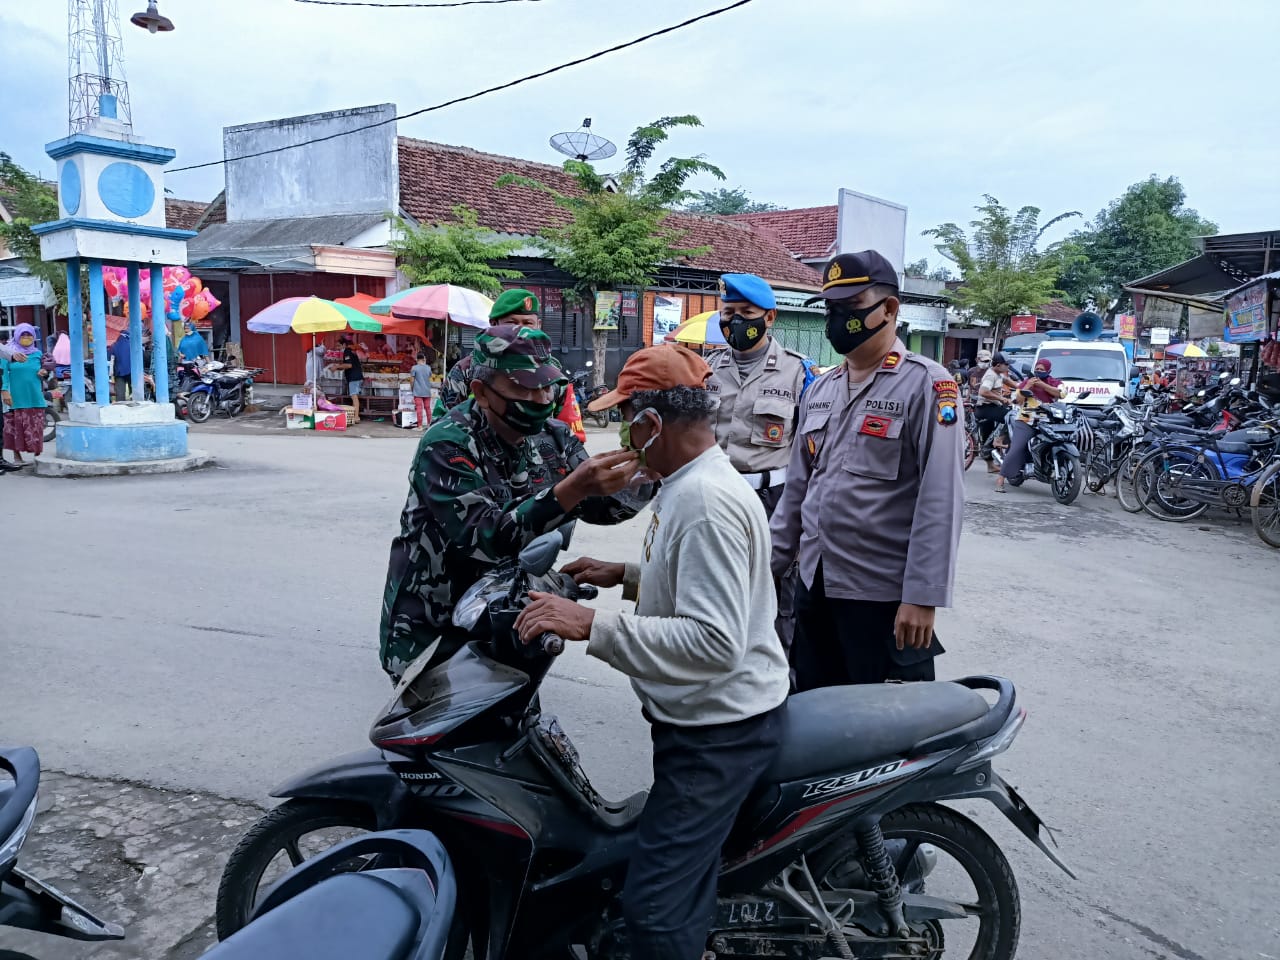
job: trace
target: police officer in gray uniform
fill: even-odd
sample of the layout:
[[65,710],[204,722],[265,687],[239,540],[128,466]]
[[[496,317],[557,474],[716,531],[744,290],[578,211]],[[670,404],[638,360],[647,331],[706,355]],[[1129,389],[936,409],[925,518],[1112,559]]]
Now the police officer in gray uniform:
[[709,359],[713,374],[707,388],[720,398],[715,428],[716,441],[728,455],[733,466],[760,495],[767,514],[773,513],[782,495],[803,391],[807,376],[803,356],[782,346],[769,334],[777,315],[774,292],[765,280],[752,274],[724,274],[721,279],[722,308],[719,323],[729,347]]
[[821,300],[827,301],[827,337],[845,362],[815,381],[806,392],[784,492],[771,521],[773,571],[779,575],[798,560],[800,581],[795,596],[796,628],[791,658],[798,691],[839,684],[934,679],[933,657],[944,651],[933,632],[936,607],[950,605],[963,511],[963,411],[956,382],[939,363],[909,352],[896,335],[899,308],[897,271],[880,253],[871,250],[837,256],[825,268]]

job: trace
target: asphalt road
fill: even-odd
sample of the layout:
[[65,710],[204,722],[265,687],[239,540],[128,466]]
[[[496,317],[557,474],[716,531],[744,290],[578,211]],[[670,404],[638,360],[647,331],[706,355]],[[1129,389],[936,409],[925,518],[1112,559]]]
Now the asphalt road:
[[[967,476],[969,500],[955,608],[940,613],[940,677],[995,672],[1014,678],[1031,717],[999,768],[1058,832],[1063,854],[1080,879],[1060,874],[991,808],[963,805],[1008,852],[1024,894],[1022,957],[1272,960],[1280,957],[1279,753],[1271,726],[1280,719],[1276,573],[1280,558],[1237,524],[1179,526],[1122,514],[1112,500],[1090,496],[1064,509],[1038,484],[997,498],[977,467]],[[85,481],[0,477],[4,612],[0,620],[0,741],[36,743],[50,769],[261,802],[279,780],[335,753],[360,747],[389,688],[376,663],[376,628],[389,540],[397,527],[414,440],[206,431],[192,442],[219,455],[220,467],[187,476]],[[566,653],[544,691],[544,707],[560,713],[598,786],[614,795],[643,787],[648,779],[648,734],[625,680],[576,650]],[[579,528],[573,552],[622,560],[636,554],[640,523],[613,529]],[[608,448],[613,433],[601,432],[591,446]],[[599,603],[621,603],[613,590]]]

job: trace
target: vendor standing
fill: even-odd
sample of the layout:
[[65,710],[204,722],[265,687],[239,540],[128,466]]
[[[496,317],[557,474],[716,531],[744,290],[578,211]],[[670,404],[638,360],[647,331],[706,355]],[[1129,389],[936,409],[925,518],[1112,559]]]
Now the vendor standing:
[[29,453],[34,458],[42,453],[46,402],[41,381],[42,375],[42,353],[36,346],[36,330],[30,323],[21,323],[15,330],[14,345],[0,362],[2,394],[5,410],[3,417],[3,447],[14,452],[14,465],[3,464],[4,470],[20,469],[32,461],[23,459],[23,453]]

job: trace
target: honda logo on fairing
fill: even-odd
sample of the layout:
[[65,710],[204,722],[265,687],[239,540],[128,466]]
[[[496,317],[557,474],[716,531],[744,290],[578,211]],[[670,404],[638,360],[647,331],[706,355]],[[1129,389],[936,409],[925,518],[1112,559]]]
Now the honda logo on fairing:
[[854,773],[837,777],[825,779],[807,784],[803,798],[841,793],[879,780],[897,771],[909,761],[898,760]]

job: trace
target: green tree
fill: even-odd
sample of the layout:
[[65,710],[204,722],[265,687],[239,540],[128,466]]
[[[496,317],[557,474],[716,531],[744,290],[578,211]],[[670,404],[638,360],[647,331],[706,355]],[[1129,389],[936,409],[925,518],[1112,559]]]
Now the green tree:
[[1109,320],[1131,301],[1123,285],[1194,257],[1199,252],[1193,238],[1217,233],[1217,225],[1200,217],[1196,211],[1185,206],[1185,190],[1176,177],[1161,179],[1154,175],[1129,187],[1122,196],[1113,201],[1086,226],[1071,235],[1060,284],[1071,302],[1079,307],[1093,306]]
[[[673,128],[702,126],[697,116],[664,117],[633,132],[626,147],[626,166],[618,173],[608,178],[583,161],[567,160],[563,168],[575,179],[578,191],[567,194],[531,178],[508,173],[498,180],[499,187],[513,185],[546,193],[568,216],[567,222],[541,230],[539,241],[560,268],[576,279],[576,290],[589,311],[593,309],[598,291],[652,285],[661,266],[681,258],[701,256],[711,248],[683,246],[681,242],[686,233],[663,225],[672,207],[689,200],[692,194],[684,185],[695,174],[706,173],[723,180],[722,171],[701,157],[666,159],[652,176],[646,174],[651,160]],[[607,336],[592,335],[595,383],[603,382]]]
[[935,268],[930,268],[927,257],[904,265],[904,276],[940,281],[948,281],[954,279],[952,272],[947,266],[941,265]]
[[518,279],[524,276],[520,271],[496,267],[492,264],[509,256],[525,244],[519,239],[501,239],[492,231],[479,226],[477,212],[466,205],[457,205],[452,210],[455,221],[416,226],[398,217],[394,221],[393,238],[389,246],[397,256],[400,268],[412,284],[451,284],[491,295],[501,292],[503,280]]
[[935,247],[940,254],[958,266],[962,284],[952,295],[957,306],[972,316],[993,326],[993,337],[998,340],[1001,330],[1013,315],[1037,309],[1060,294],[1056,281],[1062,272],[1063,244],[1054,244],[1041,251],[1038,244],[1047,230],[1064,219],[1081,215],[1077,212],[1062,213],[1040,226],[1040,208],[1025,205],[1014,214],[990,195],[984,195],[985,202],[975,208],[981,216],[971,222],[969,233],[955,223],[946,223],[923,233],[938,241]]
[[46,262],[41,259],[39,239],[31,231],[32,225],[56,220],[58,216],[57,194],[53,185],[38,179],[13,161],[7,153],[0,152],[0,186],[7,192],[3,202],[13,218],[11,223],[0,222],[0,238],[13,254],[23,259],[31,274],[47,281],[55,291],[59,310],[67,312],[67,290],[65,266],[59,262]]
[[743,188],[726,188],[722,187],[714,190],[697,191],[683,209],[689,212],[714,215],[732,215],[773,211],[779,209],[775,204],[752,200]]

